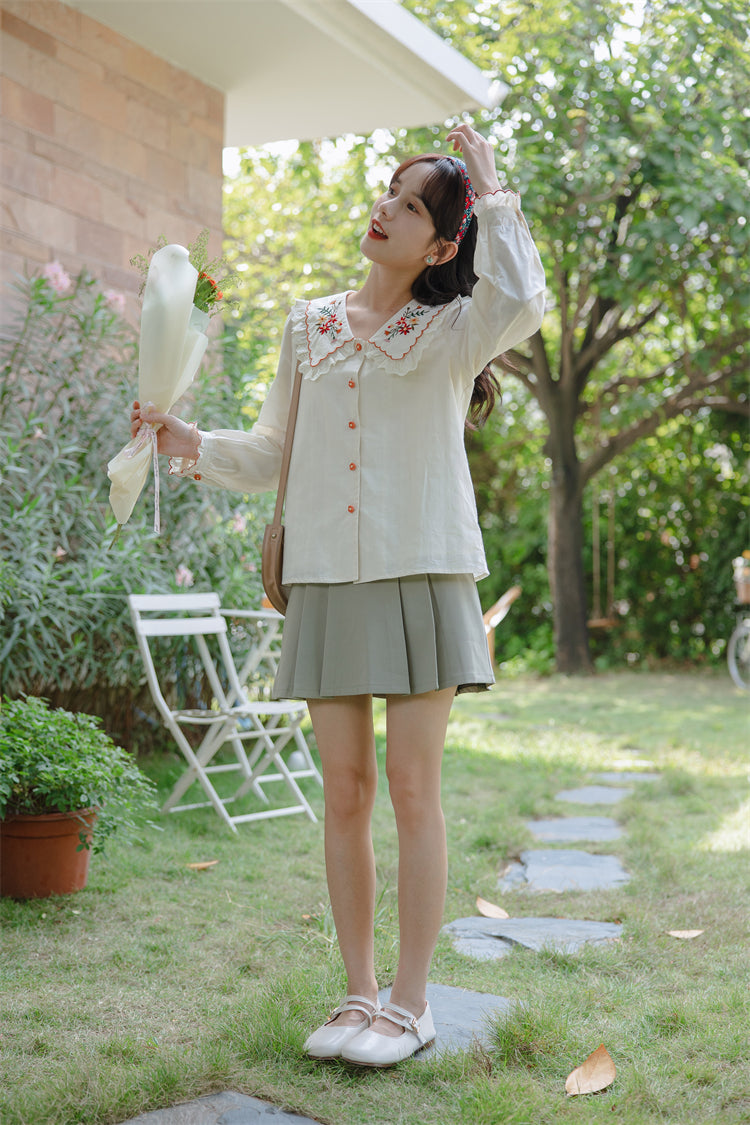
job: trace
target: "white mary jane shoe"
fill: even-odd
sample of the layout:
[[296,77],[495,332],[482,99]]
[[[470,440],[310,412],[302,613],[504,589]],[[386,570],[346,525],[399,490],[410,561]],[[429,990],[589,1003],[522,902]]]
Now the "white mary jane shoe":
[[[379,1004],[370,1001],[367,997],[352,994],[346,996],[345,1001],[332,1012],[325,1024],[316,1029],[307,1039],[304,1045],[305,1052],[313,1058],[328,1059],[339,1057],[344,1046],[356,1036],[369,1029],[373,1021],[380,1012]],[[364,1014],[365,1020],[353,1025],[343,1025],[332,1023],[338,1016],[347,1011],[358,1011]]]
[[379,1015],[404,1028],[403,1035],[392,1037],[367,1028],[363,1030],[341,1050],[341,1058],[357,1065],[375,1067],[389,1067],[409,1057],[433,1041],[436,1033],[429,1003],[419,1020],[409,1011],[389,1001],[381,1009]]

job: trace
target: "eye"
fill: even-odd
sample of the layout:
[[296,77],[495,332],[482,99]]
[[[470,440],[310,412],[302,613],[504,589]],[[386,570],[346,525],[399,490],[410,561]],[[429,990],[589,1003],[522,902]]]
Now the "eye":
[[396,194],[394,186],[391,183],[386,190],[386,194],[392,196]]
[[408,203],[407,205],[408,209],[409,209],[415,213],[419,214],[418,208],[412,203]]

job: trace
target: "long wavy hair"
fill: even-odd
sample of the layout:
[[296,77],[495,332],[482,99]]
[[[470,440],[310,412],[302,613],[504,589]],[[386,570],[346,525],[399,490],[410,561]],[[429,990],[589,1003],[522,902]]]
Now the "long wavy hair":
[[[411,165],[422,162],[432,163],[433,167],[422,185],[421,194],[434,225],[438,240],[442,242],[454,241],[464,213],[465,189],[463,175],[453,160],[438,154],[425,154],[409,158],[400,165],[394,174],[395,178]],[[426,267],[415,280],[412,286],[412,296],[421,303],[427,305],[445,304],[461,296],[470,296],[478,279],[473,267],[478,227],[476,216],[472,216],[456,255],[446,263]],[[500,397],[499,381],[488,365],[476,376],[470,404],[468,426],[473,429],[485,422]]]

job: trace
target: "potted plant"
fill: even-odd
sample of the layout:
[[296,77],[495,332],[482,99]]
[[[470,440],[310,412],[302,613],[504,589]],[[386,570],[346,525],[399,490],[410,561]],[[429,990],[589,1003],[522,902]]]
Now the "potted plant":
[[114,744],[94,716],[50,708],[44,699],[28,696],[3,702],[0,708],[0,895],[21,898],[40,897],[77,891],[86,884],[90,851],[101,852],[108,837],[117,830],[127,833],[135,827],[136,817],[156,808],[154,784],[141,773],[129,753]]

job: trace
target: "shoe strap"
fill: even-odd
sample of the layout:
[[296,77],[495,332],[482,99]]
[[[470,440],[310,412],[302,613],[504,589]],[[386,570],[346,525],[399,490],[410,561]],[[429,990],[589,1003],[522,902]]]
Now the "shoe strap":
[[421,1020],[428,1009],[426,1008],[420,1020],[410,1011],[394,1003],[388,1001],[383,1006],[380,1012],[380,1016],[416,1035],[420,1044],[424,1044],[426,1040],[421,1031]]
[[376,1000],[375,1005],[366,997],[360,996],[353,994],[347,996],[344,1002],[335,1009],[326,1020],[326,1024],[333,1022],[339,1015],[347,1011],[358,1011],[365,1015],[367,1022],[366,1026],[369,1028],[380,1011],[380,1007]]

